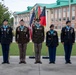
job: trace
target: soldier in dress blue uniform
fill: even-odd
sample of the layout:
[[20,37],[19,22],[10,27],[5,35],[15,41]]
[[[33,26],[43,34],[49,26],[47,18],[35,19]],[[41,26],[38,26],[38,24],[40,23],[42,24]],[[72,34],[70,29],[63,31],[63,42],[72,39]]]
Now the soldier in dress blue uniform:
[[8,27],[8,20],[5,19],[3,22],[3,26],[0,27],[0,40],[2,48],[3,57],[3,61],[2,64],[6,64],[5,63],[9,64],[9,49],[10,45],[12,42],[13,36],[12,29],[9,25]]
[[66,64],[71,64],[71,60],[70,60],[72,49],[72,47],[75,41],[75,32],[73,27],[71,27],[71,21],[67,21],[66,24],[66,26],[62,28],[61,33],[61,41],[64,46],[65,56]]
[[33,27],[32,38],[33,44],[34,42],[35,54],[35,64],[39,63],[42,64],[40,57],[41,59],[41,52],[42,46],[42,42],[44,42],[44,27],[40,25],[39,21],[40,23],[40,19],[36,19],[35,25]]
[[49,62],[50,60],[49,64],[52,64],[50,63],[55,64],[56,54],[56,47],[57,47],[59,43],[58,40],[58,36],[57,31],[54,30],[54,26],[53,23],[50,27],[50,29],[46,34],[46,46],[48,47],[49,53]]

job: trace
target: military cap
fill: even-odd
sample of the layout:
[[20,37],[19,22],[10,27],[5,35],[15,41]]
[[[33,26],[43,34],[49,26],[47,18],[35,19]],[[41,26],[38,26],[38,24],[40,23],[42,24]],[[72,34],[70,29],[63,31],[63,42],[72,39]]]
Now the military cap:
[[42,20],[37,18],[36,21],[39,22],[40,20]]
[[65,22],[67,23],[65,24],[71,23],[71,21],[69,20]]
[[24,22],[24,20],[23,19],[19,20]]
[[54,24],[52,24],[51,23],[50,28],[54,27]]

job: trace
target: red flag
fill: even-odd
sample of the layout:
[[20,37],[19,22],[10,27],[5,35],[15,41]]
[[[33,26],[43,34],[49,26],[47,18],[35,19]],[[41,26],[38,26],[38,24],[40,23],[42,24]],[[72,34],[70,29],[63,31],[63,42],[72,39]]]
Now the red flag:
[[40,5],[38,8],[38,19],[40,16],[41,12]]
[[40,16],[40,20],[41,18],[40,23],[42,26],[46,26],[46,12],[45,7],[44,7]]
[[33,22],[29,28],[30,34],[30,39],[32,39],[32,30],[35,22],[35,18],[33,21]]

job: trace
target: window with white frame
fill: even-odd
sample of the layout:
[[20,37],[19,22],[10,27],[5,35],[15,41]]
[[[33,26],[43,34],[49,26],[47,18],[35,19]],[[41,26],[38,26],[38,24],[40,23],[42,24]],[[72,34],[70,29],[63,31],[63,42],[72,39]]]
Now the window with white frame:
[[75,6],[73,6],[72,9],[72,11],[75,11]]

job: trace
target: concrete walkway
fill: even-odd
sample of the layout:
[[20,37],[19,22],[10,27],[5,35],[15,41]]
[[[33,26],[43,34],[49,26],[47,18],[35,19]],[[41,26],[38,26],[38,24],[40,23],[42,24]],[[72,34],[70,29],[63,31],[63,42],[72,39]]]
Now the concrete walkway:
[[[20,57],[9,57],[11,58],[10,61],[11,64],[7,65],[6,63],[5,65],[1,64],[0,65],[0,75],[76,75],[76,57],[72,57],[71,60],[72,60],[72,64],[71,65],[69,64],[65,64],[65,62],[64,57],[57,57],[57,59],[56,64],[47,64],[49,63],[48,59],[42,59],[43,64],[34,64],[34,59],[29,59],[27,56],[26,62],[27,60],[27,64],[17,64],[19,63],[19,59],[18,58]],[[2,62],[2,57],[0,57],[0,64]]]

